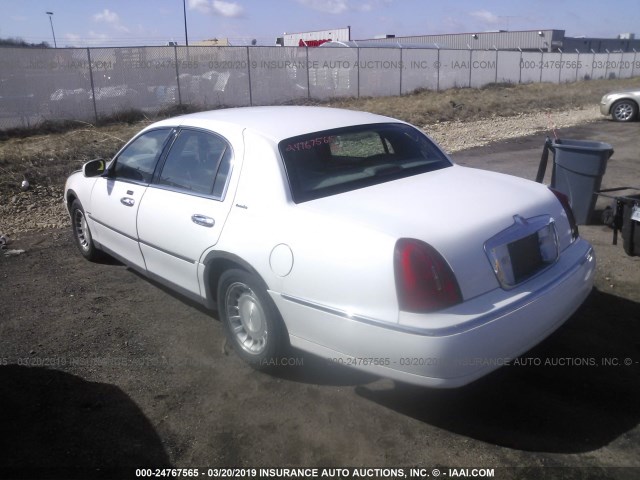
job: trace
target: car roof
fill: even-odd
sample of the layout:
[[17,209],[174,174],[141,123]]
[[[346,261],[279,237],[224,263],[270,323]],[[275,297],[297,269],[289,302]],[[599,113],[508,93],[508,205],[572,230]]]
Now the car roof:
[[250,129],[276,142],[292,137],[309,133],[354,125],[395,122],[404,123],[399,120],[366,112],[327,107],[299,106],[259,106],[222,109],[195,113],[171,118],[157,122],[147,128],[155,128],[163,126],[188,126],[209,129],[216,131],[223,130],[227,131],[235,129],[241,130]]

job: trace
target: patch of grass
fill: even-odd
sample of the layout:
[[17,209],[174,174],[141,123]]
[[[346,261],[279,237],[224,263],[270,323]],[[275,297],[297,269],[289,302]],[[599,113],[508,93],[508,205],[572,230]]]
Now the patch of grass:
[[148,120],[148,117],[142,111],[137,109],[130,108],[128,109],[120,110],[110,115],[101,117],[99,118],[98,125],[105,125],[121,123],[132,124],[139,122],[139,121]]
[[12,138],[23,138],[35,135],[42,135],[52,133],[61,133],[78,128],[84,127],[88,123],[72,120],[46,120],[32,127],[17,127],[0,131],[0,142]]
[[173,105],[166,107],[162,109],[158,112],[157,117],[162,118],[168,118],[181,115],[193,113],[200,111],[203,111],[203,109],[193,105],[184,105]]
[[79,169],[84,162],[94,158],[110,158],[136,133],[151,122],[148,120],[129,124],[113,124],[96,127],[86,124],[81,128],[77,128],[64,132],[42,133],[25,137],[11,138],[0,143],[0,194],[9,194],[16,193],[24,175],[32,184],[61,188],[67,176],[73,171]]
[[497,83],[490,83],[479,88],[481,89],[478,90],[496,90],[512,88],[516,88],[518,84],[506,82],[499,82]]
[[149,121],[162,119],[184,114],[196,112],[202,110],[196,107],[188,105],[175,105],[162,109],[154,115],[150,116],[141,110],[132,108],[118,111],[110,115],[106,115],[100,116],[97,123],[93,123],[84,121],[63,119],[55,120],[45,120],[31,127],[18,127],[4,130],[0,130],[0,142],[13,138],[23,138],[34,136],[58,133],[64,133],[89,127],[98,127],[116,124],[124,124],[131,125],[143,121]]
[[336,107],[367,111],[401,119],[420,126],[446,121],[459,120],[479,120],[484,118],[513,116],[542,110],[555,111],[596,106],[603,95],[612,90],[640,87],[640,78],[619,80],[593,80],[567,84],[552,84],[544,83],[517,85],[513,84],[492,84],[479,89],[457,88],[439,92],[424,90],[403,96],[350,99],[335,99],[327,104]]

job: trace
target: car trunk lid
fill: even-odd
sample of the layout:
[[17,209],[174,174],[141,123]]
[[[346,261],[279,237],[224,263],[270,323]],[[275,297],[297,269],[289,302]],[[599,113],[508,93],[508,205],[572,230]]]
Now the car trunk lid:
[[[543,215],[560,218],[563,212],[562,207],[553,194],[542,185],[516,177],[458,166],[443,169],[372,186],[304,203],[299,206],[317,213],[323,213],[346,222],[359,224],[373,230],[398,238],[415,238],[426,242],[435,248],[449,264],[457,278],[464,299],[471,298],[501,286],[485,250],[485,243],[499,233],[513,226],[516,222]],[[560,238],[560,248],[568,240]]]

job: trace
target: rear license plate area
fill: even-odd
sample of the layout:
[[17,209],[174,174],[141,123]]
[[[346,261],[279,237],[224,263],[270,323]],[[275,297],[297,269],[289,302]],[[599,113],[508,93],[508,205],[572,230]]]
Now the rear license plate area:
[[494,236],[485,243],[485,251],[502,289],[511,289],[533,277],[555,263],[559,255],[558,239],[553,219],[547,215],[525,219],[518,217],[513,225]]
[[508,244],[507,248],[510,257],[514,280],[516,284],[525,280],[534,274],[542,268],[544,264],[540,250],[539,239],[538,232]]

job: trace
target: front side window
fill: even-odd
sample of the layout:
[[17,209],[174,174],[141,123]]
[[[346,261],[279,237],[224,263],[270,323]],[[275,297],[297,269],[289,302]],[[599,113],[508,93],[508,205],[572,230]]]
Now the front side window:
[[144,133],[131,142],[120,154],[115,160],[115,164],[111,172],[110,176],[119,179],[147,183],[151,181],[156,165],[164,147],[165,143],[171,132],[171,128],[163,128]]
[[452,165],[439,148],[417,129],[408,125],[391,123],[356,126],[319,132],[286,139],[279,143],[279,149],[284,161],[293,199],[297,203],[319,198],[448,167]]
[[[221,164],[226,165],[230,156],[231,150],[225,140],[216,135],[201,131],[185,129],[179,133],[171,148],[156,183],[158,184],[204,195],[213,195],[219,197],[222,192],[216,179],[217,175],[224,173],[225,177],[228,172],[222,172]],[[227,159],[226,163],[222,159]]]

